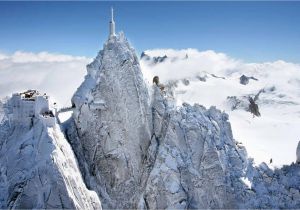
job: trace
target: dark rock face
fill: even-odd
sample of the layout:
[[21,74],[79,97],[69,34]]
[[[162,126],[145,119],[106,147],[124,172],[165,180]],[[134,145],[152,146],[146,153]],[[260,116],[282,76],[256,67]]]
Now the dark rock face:
[[252,97],[249,97],[249,109],[248,107],[249,112],[250,112],[254,115],[258,117],[262,115],[260,114],[259,110],[258,105],[257,105]]
[[153,64],[156,64],[164,62],[168,57],[166,56],[168,55],[160,56],[152,57],[147,54],[144,52],[143,51],[140,57],[140,58],[148,61],[152,61]]
[[143,51],[140,57],[142,59],[149,60],[152,58]]
[[153,80],[153,84],[154,83],[157,85],[159,85],[160,81],[159,83],[159,77],[158,76],[154,76]]
[[257,81],[257,80],[259,80],[254,77],[248,77],[244,75],[243,74],[240,78],[240,84],[247,85],[248,84],[250,79]]
[[183,79],[182,82],[185,86],[188,86],[190,83],[191,82],[187,79]]
[[242,109],[251,113],[255,116],[259,117],[261,115],[259,111],[258,103],[257,102],[259,99],[260,94],[265,93],[265,89],[261,89],[258,93],[253,96],[254,95],[246,95],[241,97],[233,96],[228,96],[227,98],[227,102],[231,108],[231,110]]
[[225,77],[214,75],[216,74],[211,74],[212,77],[222,79],[227,79]]
[[243,75],[240,77],[240,84],[247,85],[249,82],[249,78],[247,76]]
[[155,64],[164,62],[168,57],[165,55],[164,56],[160,57],[162,56],[153,57],[153,61]]
[[206,80],[207,76],[202,76],[204,77],[200,76],[196,76],[197,79],[202,82],[206,82]]

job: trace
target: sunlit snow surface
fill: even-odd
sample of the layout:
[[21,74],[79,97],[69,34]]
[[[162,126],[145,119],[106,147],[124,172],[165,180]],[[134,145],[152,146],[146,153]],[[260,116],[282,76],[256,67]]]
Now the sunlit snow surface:
[[[144,52],[151,57],[149,61],[142,57],[141,61],[142,69],[150,84],[154,75],[159,76],[162,83],[166,84],[170,81],[178,81],[175,89],[177,105],[181,105],[184,102],[201,104],[207,107],[214,106],[229,113],[234,138],[245,145],[250,157],[254,157],[256,163],[264,162],[269,163],[272,157],[272,162],[271,166],[278,166],[295,162],[296,156],[296,149],[300,136],[300,66],[297,64],[287,63],[283,61],[278,61],[270,63],[246,63],[242,61],[232,59],[224,54],[212,51],[198,52],[197,50],[190,49],[181,51],[169,50],[151,50]],[[262,117],[254,117],[250,112],[240,109],[232,111],[226,99],[229,96],[235,96],[239,97],[248,95],[255,96],[261,89],[265,89],[265,92],[261,93],[257,102]],[[250,77],[256,77],[258,81],[252,80],[246,85],[240,84],[240,78],[243,74]],[[168,58],[162,62],[154,64],[152,57],[168,55]],[[199,78],[205,78],[207,81],[200,81]],[[188,79],[188,84],[181,80]]]

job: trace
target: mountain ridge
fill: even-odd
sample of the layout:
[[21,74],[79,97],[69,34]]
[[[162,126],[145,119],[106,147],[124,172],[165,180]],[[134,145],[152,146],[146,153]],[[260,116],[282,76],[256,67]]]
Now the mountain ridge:
[[[300,208],[299,181],[300,164],[293,164],[280,169],[272,170],[265,163],[254,167],[253,160],[248,159],[245,147],[240,143],[234,140],[228,115],[212,106],[208,110],[203,106],[196,104],[192,106],[186,103],[178,108],[173,104],[172,97],[167,97],[165,89],[157,83],[147,88],[137,56],[124,35],[120,34],[109,38],[93,62],[87,66],[87,74],[84,81],[74,94],[72,99],[73,115],[65,124],[48,127],[37,120],[33,127],[22,128],[11,131],[5,116],[8,112],[4,110],[4,117],[0,129],[1,139],[0,160],[1,168],[0,185],[3,193],[11,184],[18,193],[18,188],[6,173],[11,170],[5,160],[8,150],[4,145],[11,141],[18,142],[20,136],[24,136],[22,129],[30,132],[36,126],[48,129],[45,137],[29,138],[33,141],[37,139],[44,144],[47,139],[58,141],[45,146],[46,150],[53,147],[60,151],[62,143],[68,152],[52,164],[54,168],[70,164],[76,173],[62,170],[58,172],[69,179],[62,179],[62,185],[70,187],[75,193],[75,197],[65,193],[65,201],[48,206],[52,208],[68,207],[73,208],[111,208],[130,209],[201,208]],[[31,201],[23,202],[11,206],[9,197],[15,198],[14,190],[1,194],[7,196],[0,199],[1,207],[5,208],[16,207],[25,208],[29,206],[44,208],[43,205],[34,205],[37,200],[33,197]],[[74,180],[76,176],[83,177],[82,182],[77,183],[69,180]],[[57,178],[56,174],[44,174],[52,178]],[[25,154],[20,154],[21,158],[31,159]],[[11,169],[19,170],[23,165],[18,165]],[[18,145],[10,147],[15,151],[19,149]],[[56,154],[46,153],[46,159]],[[43,194],[42,189],[36,189],[37,193]],[[34,147],[32,151],[41,153]],[[29,176],[24,180],[30,180]],[[79,205],[73,204],[79,201]]]

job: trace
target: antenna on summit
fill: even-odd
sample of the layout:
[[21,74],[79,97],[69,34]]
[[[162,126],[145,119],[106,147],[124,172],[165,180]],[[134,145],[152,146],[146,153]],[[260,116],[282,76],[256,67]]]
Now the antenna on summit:
[[115,25],[114,18],[113,14],[114,16],[113,11],[113,7],[111,7],[111,13],[110,28],[110,33],[109,38],[116,36],[115,33]]

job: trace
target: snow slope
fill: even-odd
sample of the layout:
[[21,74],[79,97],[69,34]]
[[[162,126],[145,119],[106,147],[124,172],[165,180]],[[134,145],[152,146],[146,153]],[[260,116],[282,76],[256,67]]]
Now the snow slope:
[[[141,59],[142,70],[148,81],[152,81],[153,76],[158,75],[161,81],[166,85],[171,81],[174,88],[178,106],[185,102],[193,104],[198,103],[207,107],[214,106],[228,113],[235,139],[244,143],[250,156],[254,158],[257,164],[263,162],[269,163],[271,157],[273,161],[272,166],[279,166],[294,162],[296,157],[295,150],[300,137],[300,133],[299,129],[300,123],[300,66],[296,64],[279,61],[268,63],[246,63],[242,61],[231,58],[224,54],[211,51],[200,52],[194,49],[180,50],[148,50],[143,53],[148,56]],[[254,97],[261,89],[265,89],[259,96],[257,103],[262,117],[253,117],[251,113],[245,111],[243,106],[233,111],[227,96],[234,96],[248,104],[247,96]],[[240,83],[240,77],[243,75],[256,78],[258,80],[249,80],[248,84],[244,85]],[[167,55],[167,58],[163,62],[155,63],[155,57]]]

